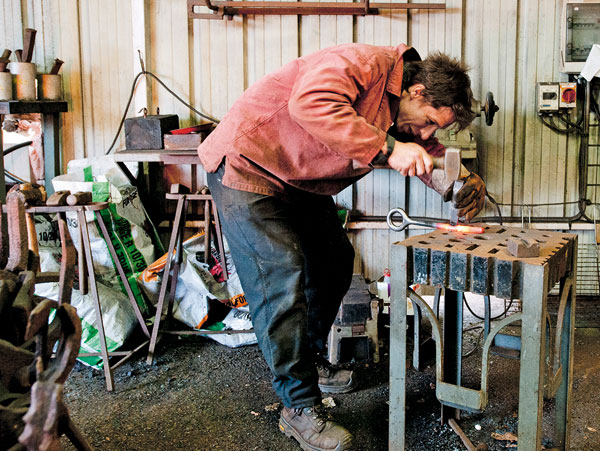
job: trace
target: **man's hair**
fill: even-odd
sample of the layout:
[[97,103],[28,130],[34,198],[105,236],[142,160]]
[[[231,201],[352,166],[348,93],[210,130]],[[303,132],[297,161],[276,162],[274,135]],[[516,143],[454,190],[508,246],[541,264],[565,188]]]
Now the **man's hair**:
[[425,86],[423,94],[425,99],[435,108],[448,107],[452,108],[460,131],[465,129],[477,115],[471,108],[474,100],[470,84],[470,79],[466,72],[470,69],[456,59],[440,52],[434,52],[422,61],[406,62],[403,75],[403,89],[407,89],[413,85],[419,83]]

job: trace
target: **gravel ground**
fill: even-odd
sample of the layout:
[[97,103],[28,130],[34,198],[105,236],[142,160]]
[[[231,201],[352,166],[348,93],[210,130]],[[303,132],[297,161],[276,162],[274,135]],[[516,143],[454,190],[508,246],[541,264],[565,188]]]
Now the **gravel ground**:
[[[270,386],[270,375],[257,346],[231,349],[210,340],[198,337],[166,338],[159,344],[157,362],[152,366],[145,365],[145,355],[141,354],[115,371],[115,392],[105,391],[102,373],[77,364],[65,387],[65,399],[73,419],[97,450],[272,450],[283,451],[300,449],[296,443],[279,432],[277,425],[279,414],[278,400]],[[330,411],[337,421],[354,433],[356,450],[387,450],[388,412],[388,363],[386,352],[380,364],[355,364],[358,387],[354,393],[331,396],[336,405]],[[596,329],[577,329],[576,341],[574,393],[571,449],[592,450],[600,449],[600,358],[600,331]],[[488,410],[482,414],[463,414],[460,424],[474,444],[490,450],[505,450],[510,443],[493,439],[491,433],[517,432],[518,361],[495,357],[492,361]],[[429,367],[423,372],[409,370],[407,448],[414,450],[464,450],[460,441],[450,428],[439,424],[439,404],[435,397],[435,377],[433,368]],[[480,352],[464,360],[464,382],[466,386],[479,387]],[[74,448],[63,438],[65,449]],[[547,410],[551,418],[552,404],[547,403]],[[549,448],[552,442],[544,441]]]

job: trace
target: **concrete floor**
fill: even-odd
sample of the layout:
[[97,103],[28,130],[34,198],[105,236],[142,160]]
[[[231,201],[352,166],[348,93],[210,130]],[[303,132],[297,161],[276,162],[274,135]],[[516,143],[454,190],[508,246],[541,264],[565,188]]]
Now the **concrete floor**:
[[[278,400],[271,388],[269,373],[257,346],[233,349],[199,337],[165,339],[159,346],[157,362],[148,368],[144,354],[115,370],[116,391],[111,393],[105,392],[102,374],[78,364],[66,384],[65,398],[73,419],[97,450],[270,450],[284,451],[301,449],[277,430]],[[336,406],[329,411],[336,419],[354,433],[357,450],[387,450],[388,416],[388,376],[387,345],[383,329],[385,347],[382,363],[356,365],[358,388],[354,393],[332,396]],[[580,328],[576,332],[571,434],[571,450],[600,450],[600,328]],[[518,361],[492,356],[488,410],[482,414],[464,414],[461,425],[474,444],[493,450],[507,449],[511,443],[494,439],[492,433],[517,432]],[[424,372],[408,371],[408,450],[457,450],[465,448],[450,428],[439,424],[439,404],[436,399],[434,368],[428,367]],[[478,387],[481,352],[477,351],[464,360],[463,380],[466,386]],[[549,433],[553,404],[547,401],[545,431]],[[478,330],[466,333],[466,346],[475,343]],[[493,303],[493,312],[503,309],[504,303],[498,300]],[[552,440],[546,439],[544,443],[550,449]],[[74,449],[64,440],[65,449]],[[477,300],[469,298],[472,305],[477,305]]]

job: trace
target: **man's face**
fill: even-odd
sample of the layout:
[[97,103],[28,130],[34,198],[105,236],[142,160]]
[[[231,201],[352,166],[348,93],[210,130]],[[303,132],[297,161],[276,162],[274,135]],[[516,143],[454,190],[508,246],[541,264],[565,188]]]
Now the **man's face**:
[[403,91],[396,120],[396,129],[401,132],[421,137],[421,139],[426,140],[432,136],[438,128],[446,128],[455,122],[455,117],[451,107],[445,107],[435,108],[425,100],[423,95],[424,87],[421,83],[410,86],[407,91]]

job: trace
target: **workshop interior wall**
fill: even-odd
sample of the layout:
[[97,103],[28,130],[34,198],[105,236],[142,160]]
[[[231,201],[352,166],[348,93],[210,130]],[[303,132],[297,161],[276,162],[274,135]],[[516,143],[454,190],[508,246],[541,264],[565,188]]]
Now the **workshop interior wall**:
[[[297,57],[330,45],[351,42],[391,45],[405,42],[417,48],[423,57],[437,49],[462,59],[470,66],[475,97],[482,99],[491,90],[500,109],[491,128],[476,119],[471,129],[478,143],[478,160],[472,163],[485,180],[491,193],[502,205],[502,215],[569,216],[576,212],[576,205],[521,208],[513,204],[559,203],[577,200],[578,139],[560,136],[542,125],[535,112],[535,86],[538,81],[565,81],[567,76],[558,72],[558,49],[561,0],[446,0],[446,10],[385,11],[379,16],[358,17],[344,16],[237,16],[230,20],[188,20],[185,0],[3,0],[0,9],[0,48],[21,48],[23,28],[32,27],[39,31],[34,58],[40,72],[48,70],[56,56],[65,61],[62,71],[69,113],[64,115],[62,137],[64,160],[104,154],[112,142],[129,95],[133,79],[140,70],[137,49],[142,49],[146,68],[162,79],[168,86],[199,109],[221,119],[245,88],[266,74]],[[390,170],[376,170],[338,197],[340,202],[367,216],[385,216],[391,207],[405,207],[413,216],[448,217],[448,210],[437,195],[417,180],[408,180]],[[350,232],[358,254],[357,266],[369,279],[381,275],[389,260],[389,244],[405,236],[382,229]],[[182,127],[200,120],[154,81],[141,81],[128,114],[132,116],[146,103],[150,110],[179,114]],[[179,176],[185,180],[190,170],[180,169]],[[485,215],[494,215],[496,210],[487,207]],[[124,147],[122,134],[115,147]]]

